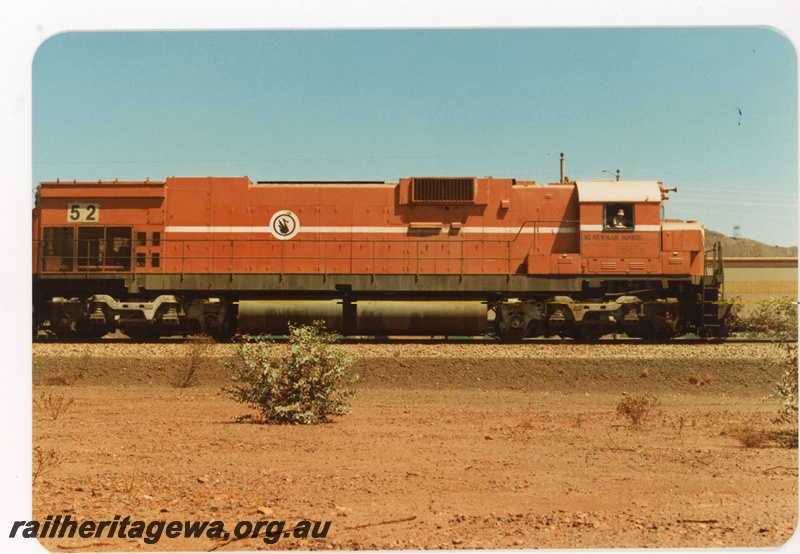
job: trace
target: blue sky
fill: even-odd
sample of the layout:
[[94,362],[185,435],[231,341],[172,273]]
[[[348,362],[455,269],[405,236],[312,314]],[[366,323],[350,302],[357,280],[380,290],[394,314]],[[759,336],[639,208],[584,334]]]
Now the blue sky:
[[732,28],[410,30],[163,32],[74,32],[55,35],[40,46],[33,61],[33,183],[54,179],[157,179],[172,175],[247,175],[253,180],[386,180],[415,175],[488,175],[550,182],[558,179],[558,153],[566,153],[568,176],[573,179],[603,179],[619,168],[623,179],[659,180],[679,190],[667,204],[666,217],[702,220],[707,227],[730,235],[738,224],[743,236],[772,244],[797,245],[797,55],[789,39],[765,26]]

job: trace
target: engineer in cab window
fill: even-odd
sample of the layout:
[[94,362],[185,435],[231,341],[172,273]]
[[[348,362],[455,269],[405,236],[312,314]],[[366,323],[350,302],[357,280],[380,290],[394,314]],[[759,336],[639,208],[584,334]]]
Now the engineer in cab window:
[[626,228],[630,226],[627,218],[623,209],[620,208],[617,212],[616,216],[612,219],[612,227],[617,228]]

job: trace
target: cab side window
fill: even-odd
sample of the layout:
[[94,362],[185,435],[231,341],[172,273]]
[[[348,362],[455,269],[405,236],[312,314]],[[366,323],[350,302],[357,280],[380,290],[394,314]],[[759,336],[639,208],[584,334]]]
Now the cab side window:
[[604,205],[604,228],[609,230],[620,229],[634,229],[634,208],[633,204],[622,204],[615,203]]

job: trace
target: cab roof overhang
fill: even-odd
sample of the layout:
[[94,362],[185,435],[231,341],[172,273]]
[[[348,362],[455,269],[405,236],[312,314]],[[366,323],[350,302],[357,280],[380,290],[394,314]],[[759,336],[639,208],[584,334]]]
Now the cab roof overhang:
[[579,202],[583,203],[587,202],[642,203],[661,203],[662,197],[660,183],[655,181],[576,181]]

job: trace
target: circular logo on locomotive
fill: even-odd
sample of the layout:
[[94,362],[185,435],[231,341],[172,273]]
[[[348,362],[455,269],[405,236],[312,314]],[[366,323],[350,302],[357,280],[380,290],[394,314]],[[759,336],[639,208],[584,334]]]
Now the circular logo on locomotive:
[[293,238],[298,232],[300,227],[298,216],[289,210],[276,212],[270,220],[270,230],[274,237],[279,240],[287,240]]

